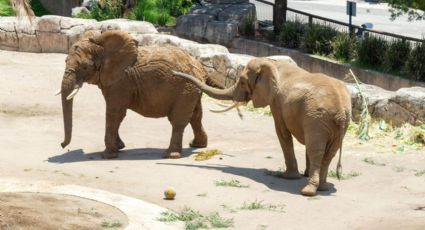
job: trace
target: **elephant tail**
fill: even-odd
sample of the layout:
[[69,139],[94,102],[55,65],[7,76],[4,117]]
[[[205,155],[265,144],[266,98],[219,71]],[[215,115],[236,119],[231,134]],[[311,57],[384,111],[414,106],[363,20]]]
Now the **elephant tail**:
[[[339,155],[337,164],[336,175],[338,180],[341,180],[342,168],[341,160],[342,152],[342,140],[341,143],[339,151]],[[342,137],[341,140],[343,139]]]

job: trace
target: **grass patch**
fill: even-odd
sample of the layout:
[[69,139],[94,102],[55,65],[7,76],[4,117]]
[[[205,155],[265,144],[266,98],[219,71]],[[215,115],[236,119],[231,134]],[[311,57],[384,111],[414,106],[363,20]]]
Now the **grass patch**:
[[252,202],[244,202],[243,206],[239,209],[244,210],[267,210],[275,212],[284,212],[285,205],[281,204],[276,205],[274,204],[266,204],[261,201],[256,200]]
[[208,215],[203,215],[199,212],[187,207],[177,213],[169,212],[169,211],[161,213],[161,217],[158,220],[162,222],[173,222],[180,221],[185,222],[185,230],[194,230],[202,228],[206,229],[211,228],[228,228],[233,226],[233,219],[227,219],[223,218],[217,213],[212,213]]
[[398,172],[402,172],[406,169],[403,167],[399,166],[395,166],[393,169],[394,171]]
[[241,184],[241,182],[237,180],[233,179],[229,181],[222,180],[218,181],[215,181],[215,185],[217,186],[228,187],[247,188],[249,188],[249,185],[245,185]]
[[[344,173],[342,173],[340,178],[342,179],[340,180],[345,180],[350,179],[354,177],[356,177],[360,175],[361,175],[361,173],[354,171],[350,171],[350,172],[346,174]],[[328,173],[328,177],[333,178],[337,178],[337,174],[336,171],[332,170],[331,169]]]
[[222,153],[219,150],[215,149],[209,149],[207,150],[202,151],[198,152],[194,152],[196,153],[195,158],[196,161],[203,161],[208,160],[215,156],[215,155],[219,155]]
[[266,156],[265,158],[268,159],[272,159],[274,157],[270,156]]
[[207,195],[207,193],[200,193],[202,194],[198,194],[195,196],[202,197],[206,197]]
[[268,106],[261,108],[254,108],[253,103],[252,105],[252,101],[251,101],[246,104],[246,105],[241,108],[243,108],[248,111],[258,113],[262,115],[264,115],[271,116],[272,114],[269,106]]
[[121,222],[117,220],[112,220],[114,221],[106,221],[102,222],[101,226],[104,228],[117,228],[122,227],[122,223]]
[[416,171],[414,175],[418,177],[425,175],[425,170],[419,170],[421,171],[414,170]]
[[275,170],[277,171],[271,170],[267,170],[266,168],[265,174],[271,176],[282,178],[283,176],[283,171],[281,170]]
[[14,12],[10,4],[10,1],[8,0],[0,0],[0,16],[13,16],[14,14]]
[[386,165],[385,163],[381,163],[377,162],[371,158],[367,157],[363,159],[364,162],[372,165],[381,166],[386,166]]

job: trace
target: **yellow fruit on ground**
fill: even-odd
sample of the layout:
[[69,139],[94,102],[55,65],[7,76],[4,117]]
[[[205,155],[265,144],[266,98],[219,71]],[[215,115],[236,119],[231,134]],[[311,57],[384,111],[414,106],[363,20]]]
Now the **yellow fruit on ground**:
[[175,198],[176,194],[176,193],[173,187],[168,187],[164,192],[165,198],[169,200],[171,200]]

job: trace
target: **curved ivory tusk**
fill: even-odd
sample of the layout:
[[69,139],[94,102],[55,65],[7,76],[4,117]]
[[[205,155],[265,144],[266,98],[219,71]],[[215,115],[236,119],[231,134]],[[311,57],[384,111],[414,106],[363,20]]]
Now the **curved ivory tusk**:
[[54,95],[56,96],[60,94],[61,94],[61,89],[58,89],[55,93]]
[[217,110],[209,109],[211,112],[218,113],[226,112],[234,108],[240,107],[239,106],[243,103],[239,102],[235,102],[234,104],[222,110]]
[[73,99],[78,92],[79,90],[79,88],[75,88],[67,97],[66,99],[69,100]]

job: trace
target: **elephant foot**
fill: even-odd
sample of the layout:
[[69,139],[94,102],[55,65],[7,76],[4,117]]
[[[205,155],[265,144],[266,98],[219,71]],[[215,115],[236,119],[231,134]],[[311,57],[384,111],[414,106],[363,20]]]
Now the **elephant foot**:
[[307,184],[301,191],[301,194],[305,196],[315,196],[317,191],[317,186],[311,184]]
[[118,152],[114,152],[106,150],[104,152],[103,151],[101,155],[102,157],[102,158],[106,159],[110,159],[117,158],[118,156]]
[[181,158],[181,153],[177,152],[171,152],[167,151],[163,154],[163,158],[177,159]]
[[283,171],[282,177],[286,179],[292,180],[299,179],[301,178],[301,174],[297,171],[285,171],[284,173]]
[[206,136],[205,138],[196,138],[192,140],[189,144],[190,147],[197,148],[202,148],[207,147],[207,143],[208,143]]
[[318,189],[316,190],[321,191],[326,191],[330,190],[331,186],[332,185],[326,182],[322,182],[324,183],[320,183]]

